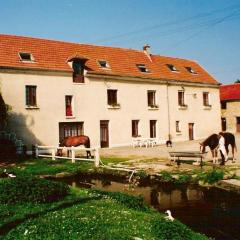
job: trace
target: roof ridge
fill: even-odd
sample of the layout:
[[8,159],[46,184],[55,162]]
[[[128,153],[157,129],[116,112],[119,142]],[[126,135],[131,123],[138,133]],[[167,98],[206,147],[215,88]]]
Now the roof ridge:
[[39,40],[51,42],[62,43],[78,45],[84,46],[88,46],[102,48],[109,48],[123,50],[133,51],[137,52],[144,53],[142,50],[129,48],[117,47],[108,46],[100,45],[91,44],[81,43],[74,42],[70,41],[60,40],[38,37],[26,36],[17,35],[5,34],[0,34],[0,38],[1,36],[10,37],[14,37],[24,39],[35,40]]

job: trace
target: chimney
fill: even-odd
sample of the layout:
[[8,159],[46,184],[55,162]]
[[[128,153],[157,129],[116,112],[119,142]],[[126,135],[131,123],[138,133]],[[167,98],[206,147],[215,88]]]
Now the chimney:
[[150,45],[146,44],[143,46],[143,52],[147,55],[150,60],[151,61],[152,61],[151,56],[150,49]]

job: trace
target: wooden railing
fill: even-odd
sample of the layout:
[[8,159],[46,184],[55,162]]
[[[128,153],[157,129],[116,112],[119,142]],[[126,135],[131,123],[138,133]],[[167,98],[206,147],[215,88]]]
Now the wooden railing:
[[[40,157],[45,157],[53,159],[51,160],[60,159],[70,159],[74,164],[76,160],[82,161],[85,161],[94,162],[95,166],[98,167],[99,167],[100,161],[99,149],[97,148],[91,148],[73,147],[69,147],[43,146],[35,145],[35,155],[37,158]],[[93,158],[77,157],[76,156],[76,152],[79,151],[91,151],[89,152],[93,153]],[[69,151],[71,152],[70,157],[66,156],[59,156],[57,155],[57,151],[58,149]]]

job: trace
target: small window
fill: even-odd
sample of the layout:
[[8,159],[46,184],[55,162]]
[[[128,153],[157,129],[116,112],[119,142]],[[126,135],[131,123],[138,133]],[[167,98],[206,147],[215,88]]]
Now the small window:
[[117,100],[117,90],[108,89],[107,92],[107,102],[109,106],[116,106],[118,105]]
[[175,66],[171,64],[167,64],[167,66],[171,71],[176,72],[178,71],[176,67]]
[[180,121],[176,121],[176,132],[179,133],[181,132],[180,123]]
[[36,88],[38,87],[34,86],[26,86],[25,91],[26,89],[26,106],[35,107],[37,106],[36,92]]
[[139,135],[139,131],[138,126],[139,124],[139,120],[132,120],[132,137],[138,137]]
[[195,70],[191,67],[185,67],[188,72],[193,74],[197,74]]
[[149,69],[148,70],[144,64],[137,64],[137,66],[140,71],[140,72],[149,73],[150,72]]
[[28,61],[29,62],[34,61],[34,59],[31,53],[20,52],[19,55],[21,61]]
[[73,96],[69,95],[66,95],[65,98],[65,111],[66,117],[72,117],[73,115]]
[[182,107],[185,107],[186,106],[184,97],[184,93],[186,92],[182,91],[178,91],[178,105]]
[[203,105],[206,106],[210,106],[209,96],[209,92],[203,92]]
[[75,62],[74,60],[72,64],[73,74],[73,82],[78,83],[84,83],[84,70],[83,63],[81,61],[77,60],[75,60]]
[[153,90],[149,90],[147,91],[148,101],[148,107],[154,108],[159,106],[156,105],[156,98],[155,100],[156,96],[155,98],[156,93],[157,92]]
[[103,68],[108,68],[109,70],[110,66],[107,61],[103,60],[98,60],[99,65]]
[[227,105],[226,101],[222,101],[224,102],[221,102],[221,109],[227,109]]

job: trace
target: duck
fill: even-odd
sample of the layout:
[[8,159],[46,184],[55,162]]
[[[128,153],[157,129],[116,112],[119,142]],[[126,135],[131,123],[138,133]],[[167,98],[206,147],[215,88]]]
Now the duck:
[[174,221],[174,219],[172,215],[170,210],[168,210],[164,213],[167,213],[167,216],[165,216],[166,221],[167,220]]
[[1,173],[0,177],[7,177],[14,178],[17,176],[12,173],[8,173],[6,169],[3,169],[5,170]]

